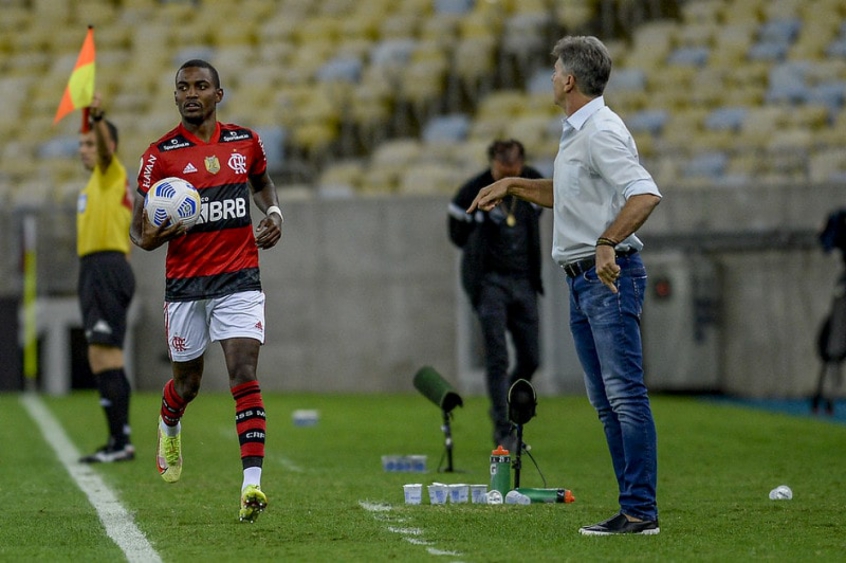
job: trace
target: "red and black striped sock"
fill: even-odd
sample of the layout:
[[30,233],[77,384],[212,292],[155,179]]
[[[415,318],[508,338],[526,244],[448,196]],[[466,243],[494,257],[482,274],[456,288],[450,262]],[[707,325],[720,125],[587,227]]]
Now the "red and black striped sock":
[[173,379],[171,379],[165,385],[163,391],[161,411],[160,410],[161,417],[165,424],[169,426],[177,426],[184,413],[187,403],[184,399],[177,394]]
[[258,381],[250,381],[231,388],[231,392],[236,403],[236,428],[239,440],[241,456],[244,467],[253,466],[261,467],[265,451],[266,417],[260,387]]

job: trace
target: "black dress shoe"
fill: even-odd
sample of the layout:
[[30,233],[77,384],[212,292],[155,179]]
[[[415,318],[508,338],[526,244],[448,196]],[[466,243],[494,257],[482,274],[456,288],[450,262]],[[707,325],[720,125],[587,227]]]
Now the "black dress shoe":
[[660,532],[658,520],[633,522],[629,520],[624,514],[620,513],[610,519],[600,523],[588,526],[581,527],[579,530],[582,535],[602,535],[625,534],[655,535]]

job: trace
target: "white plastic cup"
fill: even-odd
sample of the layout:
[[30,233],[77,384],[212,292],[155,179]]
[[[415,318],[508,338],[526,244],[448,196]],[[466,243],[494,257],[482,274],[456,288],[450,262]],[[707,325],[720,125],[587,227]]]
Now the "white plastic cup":
[[400,456],[392,455],[382,455],[381,459],[383,470],[387,472],[395,472],[400,471]]
[[448,485],[437,483],[432,483],[428,488],[430,503],[434,505],[440,504],[444,504],[447,502],[448,492]]
[[791,500],[793,496],[792,490],[787,485],[781,485],[770,491],[769,496],[770,500]]
[[407,458],[409,462],[410,466],[409,471],[414,472],[422,473],[426,472],[427,459],[427,455],[408,455]]
[[472,484],[474,485],[469,485],[470,495],[472,503],[479,504],[487,504],[488,501],[487,496],[487,484]]
[[505,503],[507,504],[528,505],[532,503],[530,497],[515,490],[507,492],[505,499]]
[[469,485],[465,484],[451,484],[449,487],[449,498],[451,503],[456,504],[467,503],[469,496]]
[[502,495],[500,491],[494,489],[486,493],[487,504],[498,505],[503,503],[503,499]]
[[422,498],[422,484],[407,484],[403,486],[405,503],[408,504],[417,505],[421,504]]
[[292,412],[292,418],[294,425],[299,427],[314,426],[318,423],[319,417],[319,411],[310,409],[300,409]]

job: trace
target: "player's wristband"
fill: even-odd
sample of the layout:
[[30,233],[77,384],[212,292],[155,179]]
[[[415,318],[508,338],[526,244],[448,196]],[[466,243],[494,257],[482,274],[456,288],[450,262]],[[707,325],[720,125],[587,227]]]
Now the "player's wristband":
[[278,214],[282,222],[284,222],[284,218],[282,214],[281,210],[278,206],[274,205],[273,206],[269,206],[266,211],[266,216],[268,216],[273,213]]
[[92,112],[90,113],[92,121],[97,122],[99,122],[103,120],[105,114],[104,110],[96,113]]

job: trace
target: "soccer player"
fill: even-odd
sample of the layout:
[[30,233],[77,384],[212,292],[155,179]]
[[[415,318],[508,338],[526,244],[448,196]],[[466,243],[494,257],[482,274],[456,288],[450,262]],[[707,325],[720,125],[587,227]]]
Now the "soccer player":
[[[260,484],[265,447],[265,411],[256,373],[260,346],[264,341],[264,295],[260,283],[258,250],[274,247],[281,238],[282,213],[279,208],[275,186],[268,174],[264,148],[258,135],[248,128],[218,122],[216,110],[224,95],[217,70],[206,61],[196,59],[185,62],[176,72],[174,97],[182,122],[148,147],[142,158],[138,179],[138,191],[130,235],[135,244],[148,251],[167,243],[165,306],[165,326],[173,376],[164,386],[158,432],[157,467],[164,481],[174,483],[182,476],[181,419],[188,403],[198,395],[203,373],[205,349],[211,341],[220,341],[225,358],[231,392],[235,402],[235,420],[243,469],[240,521],[253,523],[268,503]],[[172,176],[184,178],[198,189],[202,202],[201,218],[189,231],[180,221],[153,228],[143,210],[143,196],[159,180]],[[254,232],[250,212],[250,195],[264,216]]]
[[78,290],[90,368],[95,378],[109,430],[108,442],[97,451],[80,459],[84,463],[108,463],[134,459],[135,450],[130,441],[129,408],[131,389],[125,371],[123,348],[128,311],[135,289],[135,278],[127,259],[130,249],[128,233],[132,211],[132,199],[125,167],[117,156],[118,132],[114,124],[105,119],[100,94],[95,94],[88,113],[90,129],[79,136],[79,155],[84,166],[91,174],[89,181],[79,195],[77,207],[77,252],[80,259]]

